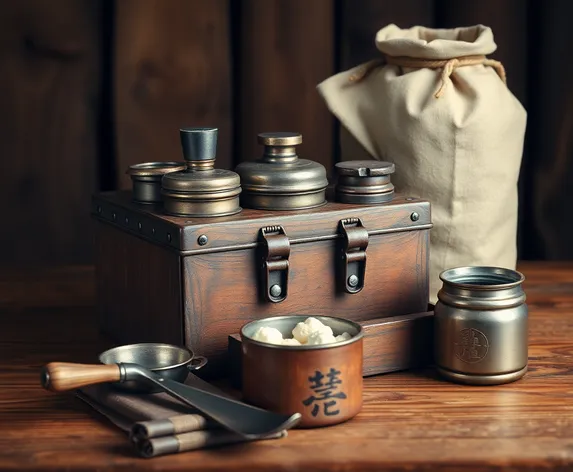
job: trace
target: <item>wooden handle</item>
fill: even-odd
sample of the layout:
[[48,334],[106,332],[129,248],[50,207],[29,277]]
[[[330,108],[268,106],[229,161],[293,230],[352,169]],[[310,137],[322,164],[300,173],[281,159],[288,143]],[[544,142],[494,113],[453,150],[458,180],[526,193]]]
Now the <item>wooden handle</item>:
[[94,384],[119,381],[120,379],[120,370],[118,364],[108,365],[91,365],[70,363],[52,362],[43,367],[41,375],[41,382],[43,387],[48,390],[59,392],[75,389]]

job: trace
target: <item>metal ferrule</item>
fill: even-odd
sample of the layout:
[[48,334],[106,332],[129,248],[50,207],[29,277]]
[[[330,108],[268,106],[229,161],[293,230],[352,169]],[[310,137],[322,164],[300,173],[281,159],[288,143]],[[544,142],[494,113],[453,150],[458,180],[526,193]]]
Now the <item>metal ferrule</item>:
[[165,437],[161,437],[135,442],[135,448],[142,457],[149,458],[169,454],[178,453],[181,448],[176,436],[167,436]]
[[187,169],[190,171],[196,171],[209,170],[214,169],[215,160],[213,159],[214,160],[194,161],[187,161]]

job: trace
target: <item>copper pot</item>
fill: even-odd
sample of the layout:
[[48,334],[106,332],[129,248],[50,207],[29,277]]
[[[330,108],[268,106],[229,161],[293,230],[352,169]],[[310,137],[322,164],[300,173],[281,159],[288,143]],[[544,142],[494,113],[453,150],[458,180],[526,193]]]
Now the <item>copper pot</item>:
[[246,402],[278,413],[289,414],[299,413],[303,416],[297,427],[304,428],[326,426],[341,423],[354,417],[361,411],[362,405],[363,331],[361,326],[351,321],[334,317],[314,316],[324,324],[331,327],[335,335],[347,332],[351,335],[351,339],[332,344],[292,346],[263,343],[252,339],[259,327],[273,327],[282,332],[284,338],[291,337],[292,330],[298,323],[305,320],[308,316],[291,315],[267,318],[254,321],[243,326],[241,330],[242,348],[242,375],[243,397]]

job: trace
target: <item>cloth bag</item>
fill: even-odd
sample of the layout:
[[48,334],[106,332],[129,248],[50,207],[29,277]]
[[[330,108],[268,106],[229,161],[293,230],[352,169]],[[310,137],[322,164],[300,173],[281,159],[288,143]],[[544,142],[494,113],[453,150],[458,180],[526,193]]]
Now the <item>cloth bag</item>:
[[[505,84],[505,74],[502,63],[486,58],[497,49],[491,29],[483,25],[450,29],[431,29],[419,26],[403,30],[392,23],[377,32],[375,40],[377,48],[382,54],[380,58],[337,74],[318,84],[317,89],[332,113],[372,158],[395,163],[396,170],[392,178],[398,193],[430,200],[433,226],[430,235],[430,302],[435,304],[441,284],[439,273],[450,268],[468,265],[487,265],[515,269],[517,257],[518,180],[523,150],[527,113]],[[350,160],[360,158],[347,143],[342,142],[342,160]]]

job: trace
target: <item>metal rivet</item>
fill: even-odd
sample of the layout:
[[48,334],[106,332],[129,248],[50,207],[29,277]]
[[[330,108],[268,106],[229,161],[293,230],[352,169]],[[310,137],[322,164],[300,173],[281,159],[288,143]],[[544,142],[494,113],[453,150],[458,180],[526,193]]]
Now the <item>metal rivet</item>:
[[282,292],[282,288],[278,285],[276,284],[270,287],[270,294],[274,297],[278,297],[280,296]]
[[167,239],[170,243],[172,239],[172,237],[170,233],[169,233],[167,233]]
[[359,282],[359,278],[355,275],[353,273],[348,279],[348,285],[351,287],[355,287],[357,286]]
[[126,215],[125,219],[125,223],[128,224],[129,224],[129,219]]
[[138,222],[138,228],[141,232],[142,228],[142,223],[140,222]]
[[205,235],[200,235],[197,240],[199,245],[203,246],[203,245],[207,244],[208,240],[208,237]]
[[153,229],[151,231],[154,236],[156,232],[155,228],[151,228]]
[[116,212],[112,213],[112,219],[115,221],[117,217],[116,213],[114,213]]
[[415,222],[416,221],[418,221],[420,216],[417,212],[413,212],[410,216],[410,219]]
[[102,212],[102,210],[101,206],[98,206],[97,208],[97,212],[100,213]]

